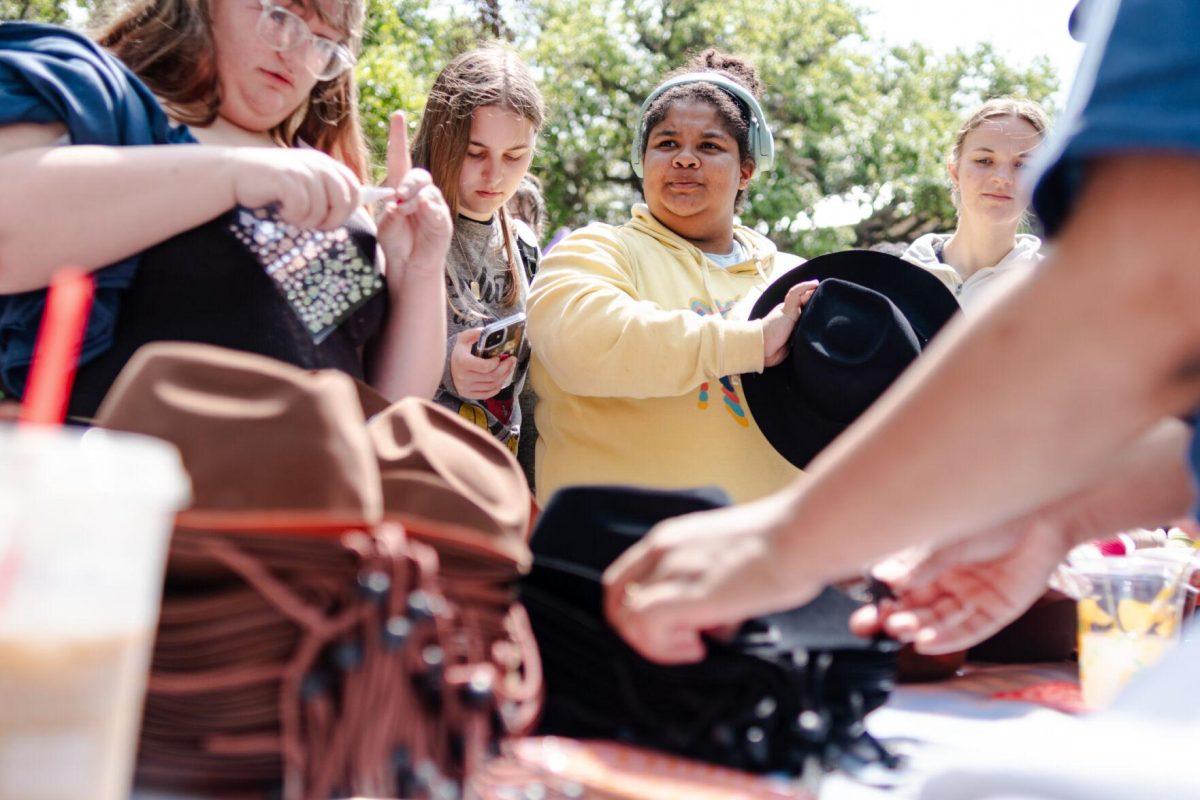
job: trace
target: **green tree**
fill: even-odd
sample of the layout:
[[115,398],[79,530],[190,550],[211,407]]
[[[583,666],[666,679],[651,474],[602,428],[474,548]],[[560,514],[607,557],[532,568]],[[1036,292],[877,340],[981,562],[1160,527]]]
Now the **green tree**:
[[[963,112],[987,97],[1010,94],[1045,102],[1057,90],[1057,79],[1047,59],[1018,70],[986,45],[941,56],[921,44],[884,49],[869,40],[862,10],[851,0],[455,0],[370,0],[357,76],[365,130],[379,165],[383,162],[390,112],[404,110],[414,131],[433,77],[451,57],[489,38],[504,37],[522,52],[542,86],[550,111],[533,170],[544,181],[551,231],[560,226],[576,227],[595,219],[616,222],[625,218],[639,191],[628,160],[639,103],[668,71],[681,65],[690,54],[711,45],[752,58],[760,70],[778,153],[776,170],[755,180],[742,220],[771,235],[781,247],[806,255],[887,241],[908,241],[925,231],[950,227],[954,218],[943,164]],[[0,18],[57,21],[80,18],[100,0],[0,0]],[[819,228],[820,212],[833,204],[856,209],[857,223]]]
[[429,0],[368,0],[362,52],[356,70],[364,129],[377,163],[381,169],[385,157],[390,114],[396,111],[405,111],[411,136],[421,113],[431,84],[438,71],[453,56],[471,46],[478,36],[474,23],[457,11],[437,12]]
[[871,213],[854,227],[854,242],[867,245],[880,241],[907,241],[932,230],[952,228],[955,213],[950,200],[945,164],[955,134],[966,112],[989,97],[1009,95],[1030,98],[1049,105],[1059,83],[1047,58],[1040,59],[1025,71],[1010,66],[987,45],[938,58],[921,44],[890,50],[875,65],[876,100],[864,112],[869,131],[857,147],[848,180],[851,186],[872,190]]
[[61,24],[66,23],[69,19],[71,11],[75,4],[67,0],[0,0],[0,21],[35,21]]
[[[512,26],[531,63],[538,66],[552,114],[535,168],[545,184],[553,225],[577,226],[591,219],[621,220],[638,194],[628,161],[639,103],[667,71],[682,64],[689,54],[711,45],[750,57],[758,65],[765,87],[764,105],[776,136],[778,156],[774,173],[756,178],[743,219],[771,235],[781,246],[808,254],[899,239],[950,225],[953,217],[944,169],[945,155],[962,112],[987,97],[1011,93],[1045,102],[1058,87],[1052,70],[1044,60],[1029,70],[1015,69],[986,46],[939,57],[920,45],[881,51],[868,41],[860,10],[846,0],[530,0],[527,27]],[[813,228],[813,217],[822,202],[834,197],[862,207],[865,218],[855,226]]]

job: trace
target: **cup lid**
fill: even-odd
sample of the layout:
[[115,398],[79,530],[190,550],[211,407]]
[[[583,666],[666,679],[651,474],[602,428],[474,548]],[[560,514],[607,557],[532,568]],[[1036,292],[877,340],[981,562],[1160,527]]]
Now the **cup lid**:
[[191,496],[190,483],[177,449],[171,444],[149,436],[103,430],[0,425],[0,484],[21,493],[36,492],[40,497],[53,496],[65,499],[100,496],[123,502],[138,501],[152,503],[174,512],[187,505]]

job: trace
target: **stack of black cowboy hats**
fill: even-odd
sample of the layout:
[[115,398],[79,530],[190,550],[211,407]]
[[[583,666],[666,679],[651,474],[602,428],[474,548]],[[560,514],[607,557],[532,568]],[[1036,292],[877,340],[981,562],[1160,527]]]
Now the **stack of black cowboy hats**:
[[920,353],[960,307],[952,293],[938,278],[919,266],[890,255],[872,251],[854,250],[819,256],[776,278],[753,306],[749,319],[763,318],[783,300],[788,290],[803,281],[820,280],[819,286],[805,306],[794,331],[789,355],[782,363],[758,373],[742,374],[743,392],[757,425],[777,451],[801,469],[876,400]]
[[696,664],[665,667],[642,658],[610,628],[603,614],[603,570],[659,521],[671,516],[726,506],[724,493],[713,490],[674,491],[603,486],[566,488],[555,495],[541,515],[531,541],[535,566],[522,582],[521,593],[541,652],[545,683],[544,707],[538,734],[615,740],[753,772],[777,772],[814,779],[830,768],[892,763],[892,757],[865,732],[863,716],[884,702],[895,681],[897,642],[857,638],[848,631],[848,617],[863,601],[831,587],[803,608],[758,618],[746,623],[731,641],[709,641],[707,658]]

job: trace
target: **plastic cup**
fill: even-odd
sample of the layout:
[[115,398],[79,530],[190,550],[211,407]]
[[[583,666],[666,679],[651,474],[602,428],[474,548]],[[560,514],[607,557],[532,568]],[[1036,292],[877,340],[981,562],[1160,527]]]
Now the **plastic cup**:
[[1184,559],[1137,557],[1107,558],[1075,565],[1072,571],[1080,578],[1078,608],[1080,681],[1084,704],[1093,709],[1105,709],[1135,674],[1156,663],[1178,642],[1190,568]]
[[102,431],[0,426],[0,800],[103,800],[128,798],[151,645],[159,611],[165,555],[175,513],[187,502],[190,487],[175,448],[148,437]]

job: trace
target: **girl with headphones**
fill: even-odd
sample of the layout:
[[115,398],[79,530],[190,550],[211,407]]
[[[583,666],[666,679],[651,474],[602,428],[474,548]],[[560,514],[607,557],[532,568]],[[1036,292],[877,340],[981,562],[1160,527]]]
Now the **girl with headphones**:
[[594,223],[567,236],[546,258],[532,286],[528,307],[528,332],[534,352],[531,375],[538,402],[537,490],[541,502],[562,486],[586,483],[623,483],[665,488],[719,486],[738,502],[763,496],[793,480],[799,474],[763,437],[748,412],[737,376],[781,362],[801,308],[816,284],[799,284],[764,320],[747,321],[745,297],[762,289],[773,274],[801,263],[801,258],[781,253],[762,235],[734,221],[754,174],[771,166],[774,144],[757,97],[761,88],[753,65],[710,48],[654,90],[641,108],[632,161],[647,202],[634,206],[631,219],[620,227]]

